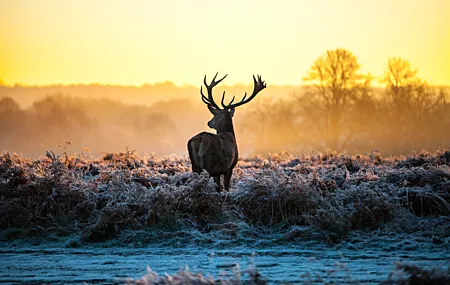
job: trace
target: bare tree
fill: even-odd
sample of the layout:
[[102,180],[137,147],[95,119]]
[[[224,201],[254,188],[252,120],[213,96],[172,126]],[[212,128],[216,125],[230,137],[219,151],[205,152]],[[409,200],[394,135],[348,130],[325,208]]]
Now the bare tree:
[[297,97],[299,101],[301,111],[305,122],[304,126],[315,127],[317,130],[318,138],[324,142],[324,147],[336,151],[342,151],[347,145],[355,134],[350,126],[351,119],[350,110],[356,101],[360,99],[362,95],[369,96],[367,91],[370,87],[371,77],[367,75],[364,75],[359,72],[360,67],[355,56],[347,50],[339,48],[334,50],[329,50],[323,55],[318,58],[311,67],[303,81],[310,84],[306,92]]
[[16,112],[20,110],[20,106],[19,105],[15,100],[10,97],[4,97],[0,99],[0,113],[11,113]]
[[384,72],[384,76],[382,77],[381,82],[385,86],[387,95],[391,109],[396,113],[400,112],[410,106],[413,92],[416,88],[421,86],[422,84],[421,80],[417,76],[417,70],[411,68],[411,66],[409,62],[403,59],[396,57],[388,59],[387,67]]
[[[13,99],[9,97],[4,97],[0,99],[0,144],[9,139],[12,133],[16,131],[16,129],[20,128],[20,119],[22,114],[19,104]],[[4,147],[1,144],[0,147]]]
[[445,109],[446,104],[445,93],[428,85],[428,83],[417,76],[417,70],[412,68],[410,63],[406,60],[396,57],[388,58],[388,63],[383,76],[381,82],[385,87],[385,98],[381,102],[379,109],[380,113],[380,121],[384,127],[383,136],[396,145],[393,151],[398,152],[406,148],[431,148],[439,139],[442,135],[440,131],[445,123]]

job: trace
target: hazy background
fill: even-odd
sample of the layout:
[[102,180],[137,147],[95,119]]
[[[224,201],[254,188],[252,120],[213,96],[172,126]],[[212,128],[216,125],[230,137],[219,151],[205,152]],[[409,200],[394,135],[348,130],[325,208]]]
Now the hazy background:
[[[86,147],[90,148],[93,155],[98,156],[103,152],[115,152],[124,151],[128,147],[141,153],[173,154],[182,155],[186,153],[187,139],[202,131],[214,131],[205,124],[213,117],[201,101],[199,87],[178,87],[168,82],[159,84],[136,87],[94,85],[46,86],[33,87],[27,86],[0,86],[0,150],[13,151],[29,155],[37,156],[45,154],[45,150],[65,151],[63,147],[57,147],[65,141],[71,141],[71,145],[67,147],[70,152],[79,152]],[[264,90],[265,98],[255,99],[252,103],[256,107],[268,102],[281,100],[281,96],[297,91],[299,87],[274,87]],[[245,108],[236,110],[235,125],[239,137],[242,127],[254,124],[245,120]],[[229,93],[243,96],[245,91],[251,92],[253,87],[239,85],[219,87]],[[244,137],[238,142],[244,144]],[[245,151],[252,151],[249,147]]]
[[[346,49],[336,49],[327,51],[314,62],[303,81],[303,86],[276,86],[270,85],[248,104],[237,108],[234,120],[236,134],[241,156],[262,155],[284,151],[296,154],[333,151],[351,154],[370,152],[376,149],[386,155],[406,153],[413,151],[444,149],[450,147],[450,100],[448,87],[430,85],[419,77],[408,61],[400,58],[389,58],[384,75],[378,78],[362,73],[356,57]],[[99,156],[103,153],[124,151],[128,148],[142,154],[148,153],[186,155],[186,142],[195,134],[208,129],[206,123],[212,116],[201,101],[198,87],[178,87],[169,82],[160,84],[132,87],[101,85],[60,85],[35,87],[18,85],[12,86],[0,86],[0,146],[1,150],[18,152],[30,156],[41,156],[48,150],[71,153],[84,151],[88,155]],[[227,101],[235,94],[239,100],[246,91],[251,92],[253,85],[215,86],[216,101],[219,102],[223,89],[227,92]],[[378,82],[383,87],[374,87],[371,82]]]
[[205,74],[210,78],[217,72],[229,75],[222,85],[216,87],[215,93],[242,96],[245,91],[251,92],[252,74],[261,74],[269,86],[252,102],[237,109],[234,123],[241,155],[249,155],[285,151],[293,152],[332,151],[352,153],[366,152],[376,149],[386,153],[409,153],[413,150],[444,148],[449,147],[449,116],[450,54],[449,16],[450,0],[381,0],[253,1],[192,1],[172,0],[164,1],[142,0],[127,2],[117,0],[75,1],[43,0],[0,0],[0,150],[34,156],[42,155],[48,150],[79,152],[87,146],[95,157],[109,151],[124,151],[128,147],[141,153],[186,154],[186,142],[191,136],[208,129],[206,125],[211,116],[200,99],[199,88]]

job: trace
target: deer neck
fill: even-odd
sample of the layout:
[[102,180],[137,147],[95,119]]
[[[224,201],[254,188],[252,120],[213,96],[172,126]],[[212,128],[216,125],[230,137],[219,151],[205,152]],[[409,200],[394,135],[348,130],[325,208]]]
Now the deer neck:
[[217,132],[217,136],[219,139],[223,153],[227,158],[232,159],[229,161],[232,168],[237,164],[238,158],[238,149],[232,120],[231,118],[224,123],[220,124],[216,130]]
[[217,134],[226,133],[231,133],[235,138],[235,134],[232,120],[229,120],[217,128]]

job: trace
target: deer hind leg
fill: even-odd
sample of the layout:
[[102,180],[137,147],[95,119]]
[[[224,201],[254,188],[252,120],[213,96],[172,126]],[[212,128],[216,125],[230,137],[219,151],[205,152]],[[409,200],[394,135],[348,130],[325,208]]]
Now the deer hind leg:
[[220,194],[221,190],[220,175],[216,176],[214,176],[214,180],[216,185],[216,189]]
[[189,141],[188,146],[188,151],[191,162],[192,167],[192,171],[200,174],[202,170],[199,164],[199,159],[197,154],[195,151],[193,142]]
[[229,191],[231,179],[232,174],[232,170],[227,171],[224,175],[224,188],[228,191]]

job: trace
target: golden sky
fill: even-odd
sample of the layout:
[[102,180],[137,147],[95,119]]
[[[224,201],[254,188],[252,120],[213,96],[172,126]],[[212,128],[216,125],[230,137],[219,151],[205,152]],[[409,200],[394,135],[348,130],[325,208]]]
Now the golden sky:
[[0,79],[7,84],[22,83],[26,84],[81,83],[97,83],[132,85],[169,81],[179,85],[189,84],[200,85],[205,74],[212,75],[217,71],[221,74],[229,73],[226,83],[252,83],[251,75],[258,73],[270,84],[299,84],[314,60],[328,49],[346,48],[356,55],[364,71],[376,75],[381,75],[389,57],[398,56],[410,61],[412,66],[419,70],[419,76],[435,84],[450,84],[450,0],[309,0],[259,0],[255,1],[243,0],[163,0],[64,0],[0,0]]

